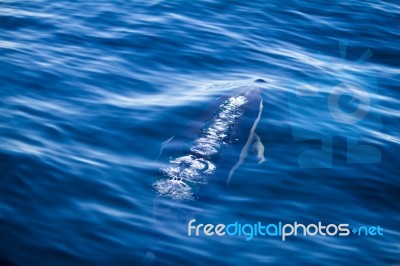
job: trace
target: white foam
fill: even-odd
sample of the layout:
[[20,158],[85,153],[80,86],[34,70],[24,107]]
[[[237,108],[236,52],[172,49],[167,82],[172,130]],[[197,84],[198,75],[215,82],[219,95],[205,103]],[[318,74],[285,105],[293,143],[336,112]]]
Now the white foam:
[[190,148],[194,155],[186,155],[171,159],[167,165],[161,169],[164,174],[169,179],[163,179],[155,182],[153,186],[159,195],[179,200],[188,199],[193,199],[193,191],[192,187],[198,184],[206,184],[208,180],[208,176],[215,172],[216,166],[210,160],[211,156],[215,155],[226,143],[226,141],[230,134],[231,127],[236,123],[238,118],[243,114],[242,106],[248,101],[244,96],[235,96],[228,99],[221,105],[219,111],[211,120],[207,122],[207,126],[201,130],[199,137]]

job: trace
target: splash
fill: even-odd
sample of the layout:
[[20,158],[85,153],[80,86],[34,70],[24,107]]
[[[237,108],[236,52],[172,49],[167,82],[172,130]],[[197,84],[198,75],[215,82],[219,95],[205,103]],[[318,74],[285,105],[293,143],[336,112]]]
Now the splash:
[[190,148],[191,154],[181,156],[171,159],[166,166],[162,167],[161,170],[166,178],[156,181],[153,186],[157,193],[161,196],[179,200],[189,200],[194,199],[193,192],[199,184],[207,184],[209,176],[215,172],[216,166],[211,159],[231,141],[232,129],[238,119],[243,113],[243,106],[248,100],[243,96],[231,97],[221,104],[219,109],[212,119],[209,120],[201,131],[198,137]]

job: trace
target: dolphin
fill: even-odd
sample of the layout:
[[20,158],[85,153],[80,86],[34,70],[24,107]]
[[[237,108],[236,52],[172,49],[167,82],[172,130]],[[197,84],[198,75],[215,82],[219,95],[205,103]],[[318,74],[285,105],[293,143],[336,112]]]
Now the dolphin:
[[[263,80],[259,79],[245,86],[240,86],[218,98],[208,106],[205,113],[186,123],[185,128],[163,143],[161,150],[157,160],[162,162],[160,169],[162,177],[153,183],[153,188],[157,195],[154,201],[153,214],[156,221],[164,226],[168,225],[172,228],[186,228],[183,224],[188,222],[200,209],[198,203],[214,202],[224,194],[229,183],[235,172],[245,160],[251,150],[255,150],[260,163],[264,161],[264,147],[256,133],[256,129],[261,117],[263,106],[263,101],[260,89]],[[154,244],[152,249],[146,254],[146,258],[141,265],[152,265],[156,257],[158,244]]]

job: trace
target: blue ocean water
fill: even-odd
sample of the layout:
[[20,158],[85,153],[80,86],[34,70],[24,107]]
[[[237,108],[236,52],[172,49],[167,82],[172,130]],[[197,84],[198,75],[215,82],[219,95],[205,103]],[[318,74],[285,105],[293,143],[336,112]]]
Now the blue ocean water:
[[[266,149],[266,162],[259,165],[251,154],[235,174],[225,195],[220,201],[207,205],[197,220],[207,223],[234,222],[252,223],[257,222],[348,223],[354,226],[382,226],[384,236],[314,237],[292,237],[283,242],[277,237],[256,237],[249,242],[243,237],[190,237],[180,234],[161,245],[166,255],[160,265],[400,265],[400,234],[399,107],[399,27],[400,5],[394,1],[177,1],[51,1],[47,0],[21,1],[0,1],[0,177],[0,263],[6,265],[138,265],[160,231],[170,229],[155,227],[153,221],[154,182],[160,175],[155,163],[163,142],[172,136],[214,99],[234,87],[261,78],[266,81],[263,87],[264,108],[257,132]],[[355,90],[363,92],[357,97],[336,99],[334,95]],[[361,110],[355,120],[351,120],[356,109]]]

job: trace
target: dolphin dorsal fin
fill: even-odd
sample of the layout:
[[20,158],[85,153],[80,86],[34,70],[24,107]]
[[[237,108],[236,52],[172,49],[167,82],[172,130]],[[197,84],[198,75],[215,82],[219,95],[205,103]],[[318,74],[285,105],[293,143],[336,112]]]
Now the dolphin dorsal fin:
[[258,164],[260,164],[266,161],[264,154],[265,154],[265,148],[260,138],[255,132],[253,142],[251,150],[254,152],[257,157],[258,161]]

